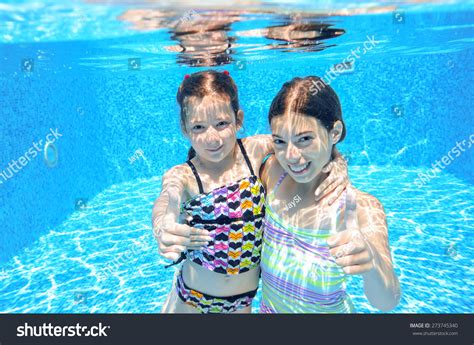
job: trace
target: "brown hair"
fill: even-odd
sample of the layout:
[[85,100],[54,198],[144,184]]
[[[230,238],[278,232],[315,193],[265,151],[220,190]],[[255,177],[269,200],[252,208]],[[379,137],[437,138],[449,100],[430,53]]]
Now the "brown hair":
[[[237,86],[230,76],[228,72],[220,72],[213,70],[207,70],[203,71],[197,72],[185,77],[178,90],[177,95],[177,101],[180,107],[180,117],[182,128],[185,128],[185,122],[187,115],[186,99],[193,96],[195,97],[202,98],[211,94],[216,94],[224,97],[228,97],[237,120],[237,113],[240,109]],[[191,147],[188,154],[188,160],[195,156],[195,150]]]
[[273,100],[269,112],[268,119],[270,124],[274,117],[289,113],[294,114],[300,114],[313,117],[320,121],[321,123],[328,131],[332,129],[336,121],[341,121],[343,126],[341,137],[339,142],[342,142],[346,134],[346,127],[342,117],[342,111],[340,102],[338,97],[334,90],[319,77],[315,76],[309,76],[304,78],[297,77],[284,84]]

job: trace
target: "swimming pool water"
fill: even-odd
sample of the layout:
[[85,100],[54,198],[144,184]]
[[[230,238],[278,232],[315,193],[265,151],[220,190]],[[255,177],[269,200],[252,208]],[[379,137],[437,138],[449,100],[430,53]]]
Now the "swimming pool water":
[[[418,313],[471,313],[473,302],[473,239],[474,185],[472,145],[473,74],[474,8],[472,1],[446,4],[360,3],[324,1],[320,8],[307,1],[283,5],[260,5],[235,13],[222,10],[217,18],[196,6],[142,14],[147,5],[90,4],[78,1],[68,5],[58,1],[22,2],[0,1],[0,173],[5,175],[12,160],[16,161],[52,130],[61,134],[54,143],[57,165],[47,164],[41,151],[8,179],[0,177],[0,312],[93,312],[158,312],[170,287],[173,269],[165,270],[151,232],[151,205],[160,192],[162,172],[184,160],[189,146],[180,132],[174,92],[185,74],[206,68],[199,48],[195,55],[175,50],[178,44],[194,46],[208,36],[188,37],[175,28],[194,9],[205,23],[221,23],[213,47],[212,68],[229,71],[239,87],[240,101],[245,114],[243,136],[269,132],[266,116],[270,102],[283,83],[295,76],[322,75],[371,38],[377,42],[374,48],[357,58],[354,65],[330,83],[339,95],[349,133],[339,149],[348,158],[353,185],[380,198],[386,210],[394,265],[401,282],[403,297],[395,312]],[[363,295],[360,277],[352,277],[348,289],[358,312],[374,312]],[[313,30],[298,32],[302,37],[290,39],[282,35],[301,21],[317,26],[325,36],[315,40]],[[464,150],[435,175],[430,168],[465,140]],[[219,49],[221,43],[230,44],[230,48]],[[258,312],[259,293],[253,309]]]
[[[12,313],[24,312],[35,313],[125,313],[158,312],[171,285],[173,268],[163,269],[165,261],[159,257],[150,226],[150,210],[160,186],[160,177],[131,181],[111,186],[88,201],[87,205],[75,212],[64,222],[43,236],[3,267],[3,278],[0,283],[0,311]],[[403,295],[401,303],[393,312],[414,313],[469,313],[473,304],[472,285],[472,230],[474,187],[449,174],[440,174],[427,188],[420,190],[412,184],[423,169],[409,169],[397,166],[385,167],[352,166],[350,174],[355,186],[377,196],[386,208],[395,268],[400,279]],[[357,312],[374,312],[363,295],[360,277],[350,277],[348,291],[354,300]],[[260,291],[254,304],[254,312],[258,311]]]

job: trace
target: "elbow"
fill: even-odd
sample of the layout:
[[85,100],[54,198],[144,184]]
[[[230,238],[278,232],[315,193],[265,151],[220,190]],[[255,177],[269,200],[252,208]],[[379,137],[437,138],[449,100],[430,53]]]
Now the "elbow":
[[401,297],[401,293],[400,288],[397,280],[397,287],[391,293],[391,294],[382,300],[376,301],[370,301],[372,305],[372,306],[376,308],[382,312],[389,312],[396,308],[399,305]]

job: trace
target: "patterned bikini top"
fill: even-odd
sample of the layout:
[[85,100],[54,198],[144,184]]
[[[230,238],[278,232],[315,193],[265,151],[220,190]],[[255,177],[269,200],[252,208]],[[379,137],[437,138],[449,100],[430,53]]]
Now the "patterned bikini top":
[[192,261],[208,269],[217,273],[232,275],[242,273],[259,266],[262,243],[263,220],[265,215],[265,190],[260,179],[255,174],[244,147],[240,139],[236,139],[247,164],[251,175],[217,188],[205,193],[197,170],[191,161],[187,162],[194,174],[198,185],[200,194],[183,203],[182,211],[192,218],[187,224],[193,227],[208,230],[212,239],[203,250],[189,250],[180,258],[179,262],[186,257]]

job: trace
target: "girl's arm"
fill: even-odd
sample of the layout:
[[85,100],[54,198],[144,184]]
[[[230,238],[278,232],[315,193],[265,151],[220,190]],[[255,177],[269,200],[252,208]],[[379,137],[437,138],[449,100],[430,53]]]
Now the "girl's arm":
[[388,238],[388,229],[386,221],[386,216],[382,205],[379,200],[371,195],[364,193],[360,193],[358,198],[357,207],[357,215],[361,232],[370,249],[372,256],[372,268],[366,272],[362,274],[364,281],[364,290],[368,299],[373,306],[383,311],[388,311],[394,308],[398,305],[401,295],[399,281],[394,271]]
[[372,305],[382,311],[389,311],[398,305],[400,298],[400,287],[398,279],[394,272],[388,241],[388,232],[385,213],[382,204],[374,197],[368,194],[357,191],[349,187],[345,211],[346,223],[346,229],[330,237],[327,242],[331,248],[329,253],[336,258],[336,263],[341,266],[346,274],[357,275],[362,275],[364,282],[364,292]]
[[162,181],[162,189],[160,195],[156,200],[153,207],[152,214],[153,233],[158,243],[160,255],[168,259],[176,260],[180,257],[181,253],[187,249],[198,249],[211,240],[207,230],[193,228],[185,224],[179,224],[180,208],[185,192],[185,184],[186,168],[182,166],[177,166],[172,168],[164,174]]

